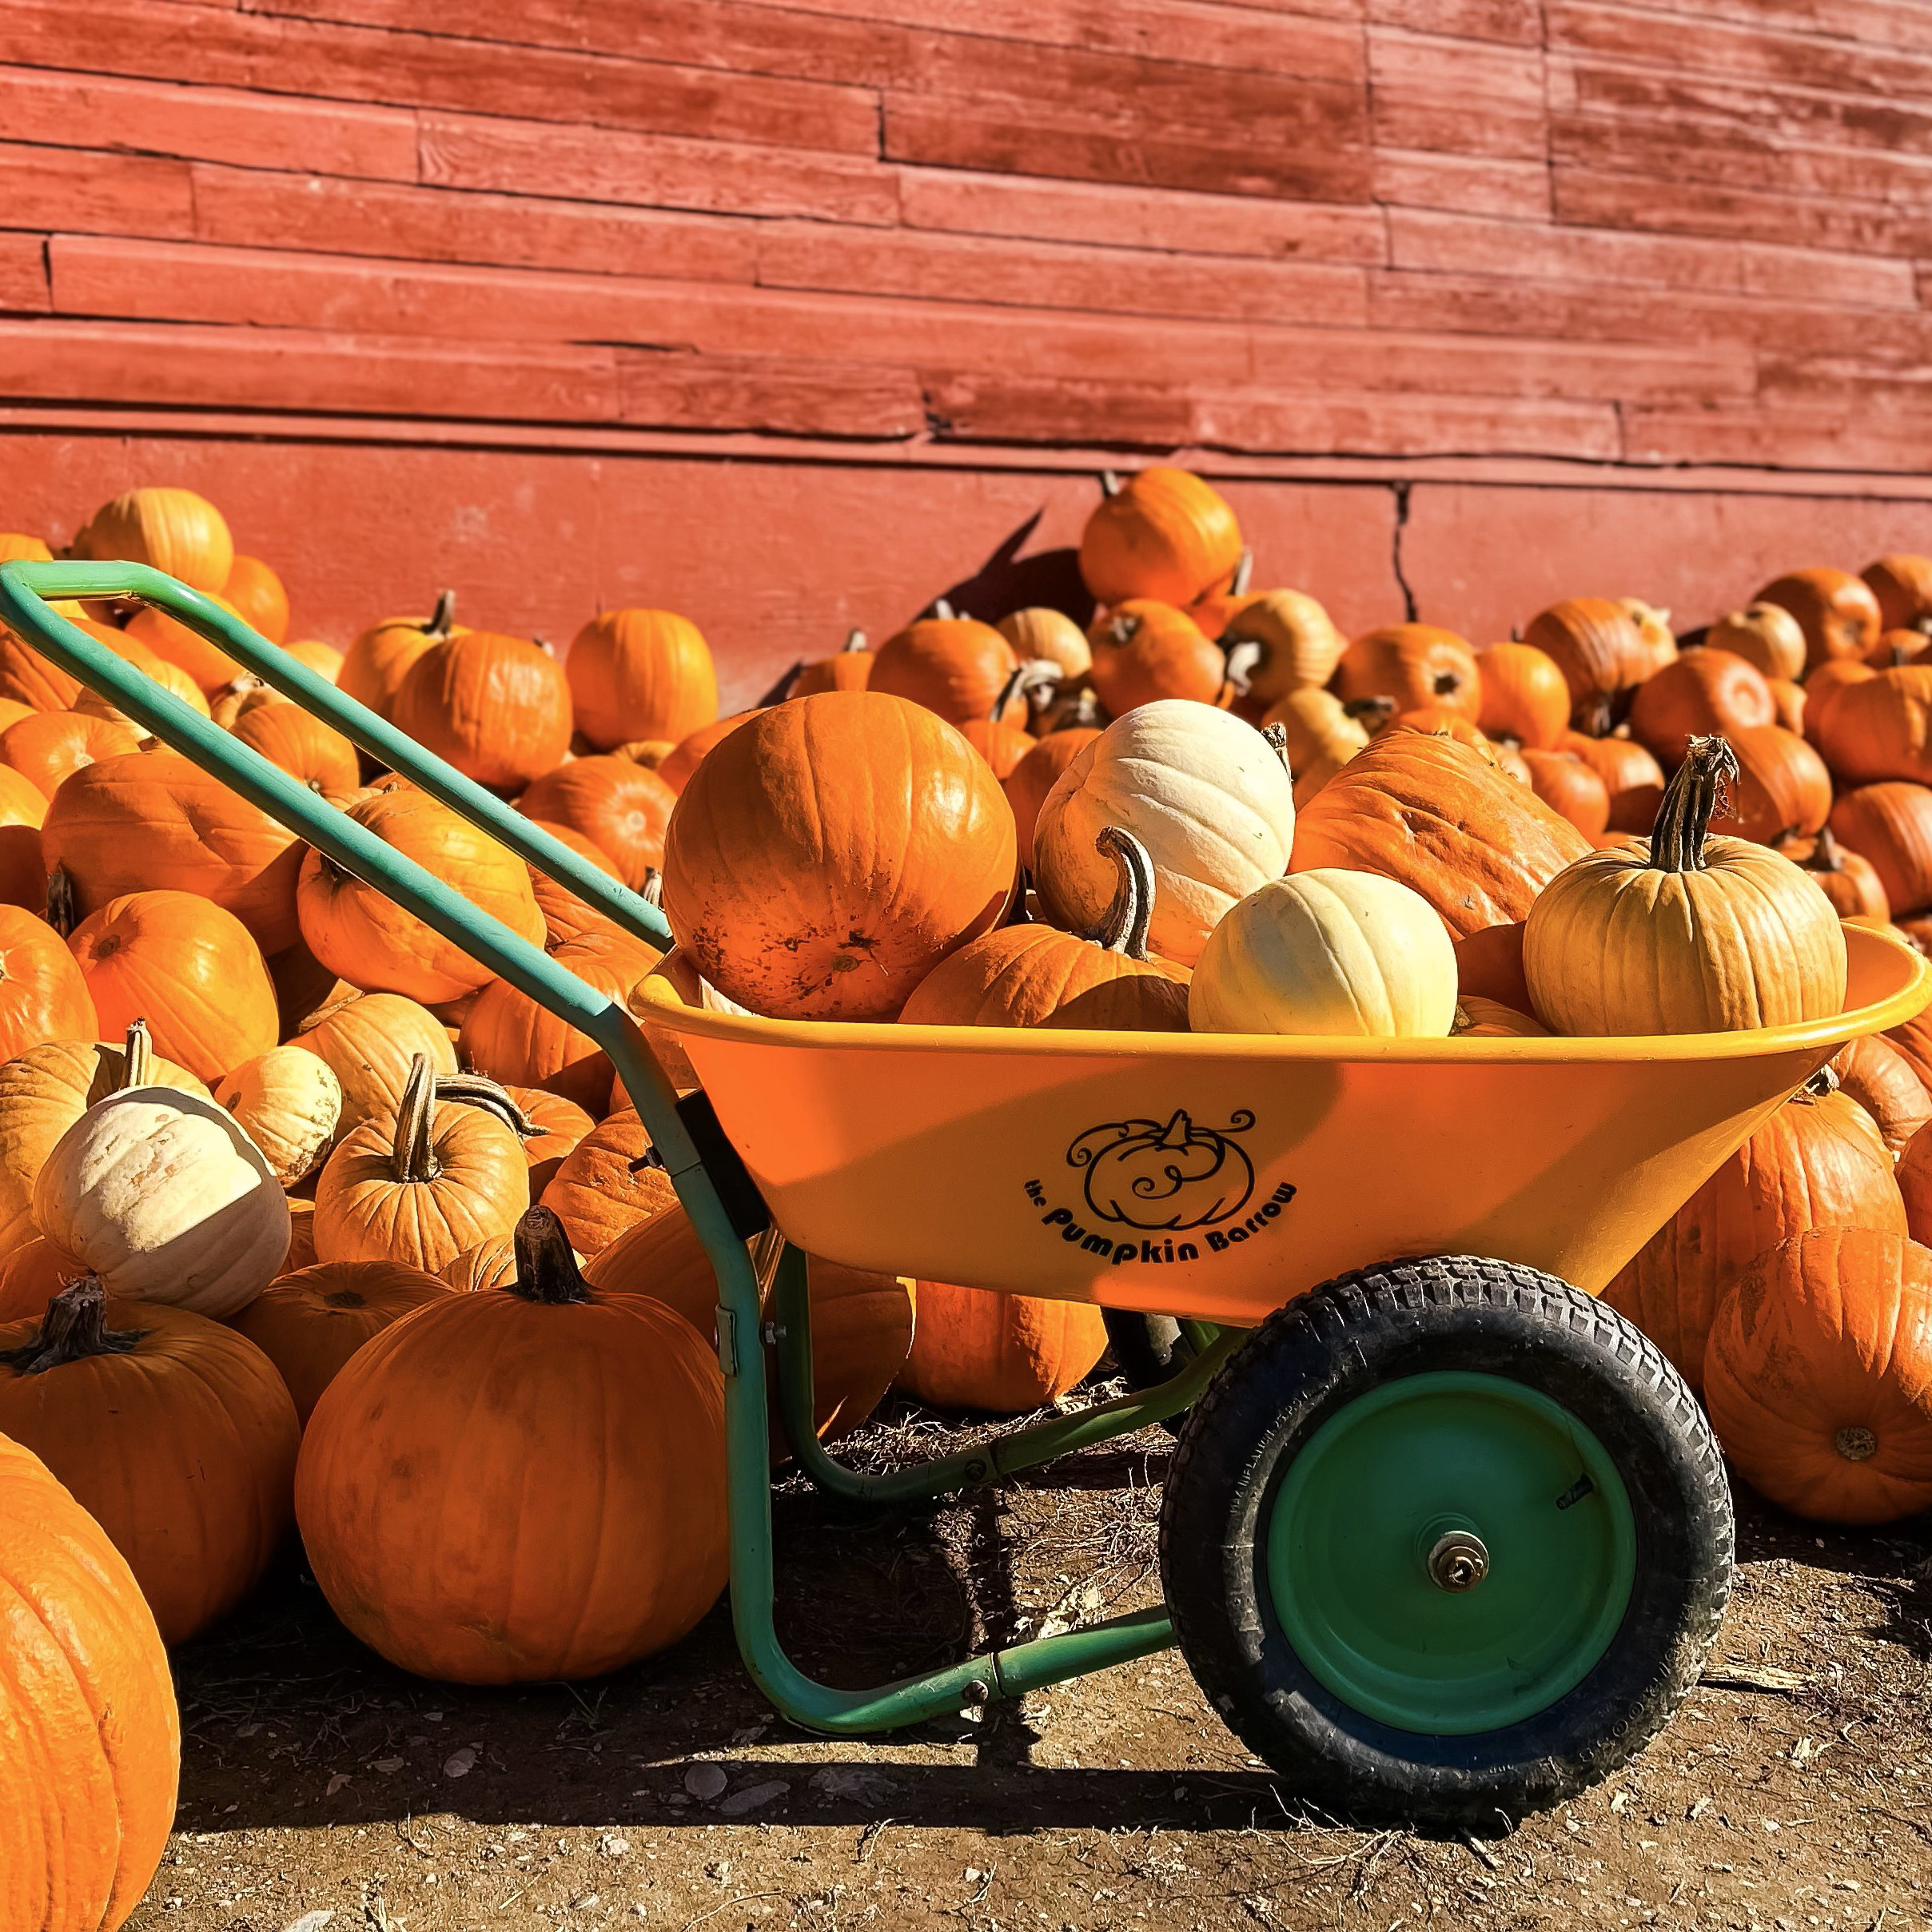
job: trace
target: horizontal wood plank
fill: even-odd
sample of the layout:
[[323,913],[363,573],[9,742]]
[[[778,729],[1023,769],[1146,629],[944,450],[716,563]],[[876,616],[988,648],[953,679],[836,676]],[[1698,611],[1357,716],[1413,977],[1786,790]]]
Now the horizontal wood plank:
[[1369,30],[1370,70],[1374,136],[1377,145],[1541,161],[1548,152],[1543,50],[1416,34],[1387,26]]
[[22,313],[50,313],[52,301],[46,256],[46,237],[32,233],[0,233],[0,311]]

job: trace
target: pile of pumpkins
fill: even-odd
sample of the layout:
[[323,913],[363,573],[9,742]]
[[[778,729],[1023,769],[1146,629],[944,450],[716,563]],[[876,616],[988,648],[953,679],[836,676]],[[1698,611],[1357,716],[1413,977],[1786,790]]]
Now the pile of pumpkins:
[[[62,614],[601,991],[628,1002],[648,974],[695,969],[715,998],[761,1015],[820,1022],[1390,1035],[1674,1033],[1781,1024],[1842,1009],[1847,918],[1932,931],[1932,561],[1795,572],[1694,640],[1637,600],[1568,600],[1487,650],[1419,623],[1346,638],[1306,593],[1255,589],[1233,512],[1201,479],[1161,467],[1106,485],[1080,547],[1094,620],[1046,609],[931,616],[792,669],[759,707],[723,718],[706,640],[675,613],[627,608],[592,617],[568,648],[457,623],[452,604],[290,652],[634,890],[661,898],[679,943],[668,962],[160,612],[94,602]],[[0,1519],[34,1536],[0,1540],[0,1588],[63,1597],[66,1636],[164,1755],[173,1749],[162,1653],[238,1604],[297,1524],[319,1583],[347,1626],[404,1668],[473,1683],[593,1675],[672,1643],[705,1614],[726,1580],[722,1403],[709,1265],[596,1045],[194,767],[12,634],[0,631]],[[1767,1123],[1634,1261],[1610,1293],[1703,1390],[1739,1470],[1780,1503],[1822,1517],[1881,1521],[1932,1500],[1932,1026],[1858,1042]],[[855,1428],[893,1384],[933,1402],[1017,1412],[1057,1398],[1093,1368],[1105,1340],[1097,1311],[813,1262],[821,1432]],[[284,587],[193,492],[142,488],[101,508],[68,553],[153,564],[286,641]],[[0,1775],[0,1863],[33,1794],[82,1777],[10,1759]],[[121,1795],[129,1857],[149,1857],[161,1776]],[[110,1909],[128,1881],[112,1858],[47,1882]],[[35,538],[0,536],[0,560],[50,555]]]

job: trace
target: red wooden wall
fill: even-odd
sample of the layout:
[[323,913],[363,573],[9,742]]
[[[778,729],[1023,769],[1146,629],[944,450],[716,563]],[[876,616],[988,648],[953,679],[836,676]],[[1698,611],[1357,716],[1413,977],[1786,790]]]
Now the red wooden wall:
[[134,480],[189,480],[224,503],[243,543],[285,568],[303,631],[336,637],[456,582],[476,619],[566,635],[599,603],[653,600],[688,610],[714,638],[739,693],[858,622],[881,631],[982,563],[1038,512],[1033,551],[1075,538],[1098,464],[1174,451],[1224,482],[1251,527],[1264,576],[1315,590],[1351,627],[1416,608],[1486,637],[1564,592],[1641,592],[1700,619],[1783,567],[1932,545],[1932,329],[1920,298],[1932,268],[1932,6],[1910,0],[0,0],[0,524],[64,539],[101,498]]

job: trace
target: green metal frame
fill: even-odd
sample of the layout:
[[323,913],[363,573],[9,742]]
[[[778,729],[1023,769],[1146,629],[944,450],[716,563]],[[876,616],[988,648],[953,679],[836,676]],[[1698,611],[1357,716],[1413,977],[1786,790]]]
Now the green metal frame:
[[[819,1732],[853,1735],[910,1724],[1133,1659],[1173,1642],[1165,1611],[1149,1610],[970,1659],[946,1668],[860,1691],[837,1689],[808,1678],[787,1656],[776,1635],[767,1397],[758,1273],[676,1109],[675,1090],[631,1014],[191,707],[49,607],[49,600],[133,599],[161,609],[659,950],[672,942],[660,912],[205,597],[149,567],[124,563],[12,563],[0,565],[0,619],[67,672],[111,700],[150,731],[597,1043],[611,1058],[712,1265],[718,1285],[717,1340],[725,1385],[731,1602],[739,1649],[759,1688],[786,1717]],[[1192,1402],[1240,1336],[1211,1340],[1190,1368],[1160,1388],[1021,1430],[998,1442],[910,1469],[870,1477],[846,1470],[822,1449],[812,1426],[810,1320],[803,1257],[787,1248],[777,1269],[780,1394],[795,1453],[813,1480],[839,1496],[882,1503],[926,1499],[998,1477],[1165,1418]]]

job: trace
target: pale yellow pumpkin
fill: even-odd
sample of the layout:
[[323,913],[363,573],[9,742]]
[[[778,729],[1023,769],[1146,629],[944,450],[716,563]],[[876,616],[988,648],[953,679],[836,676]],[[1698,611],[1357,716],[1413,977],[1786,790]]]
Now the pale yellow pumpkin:
[[1349,643],[1321,604],[1306,592],[1279,588],[1250,599],[1229,622],[1219,640],[1228,655],[1229,679],[1257,703],[1271,706],[1294,690],[1325,687]]
[[1023,662],[1042,661],[1052,663],[1065,680],[1073,683],[1086,678],[1092,667],[1091,646],[1082,628],[1062,611],[1047,607],[1029,607],[1002,617],[995,627],[1010,644],[1017,657]]
[[1160,699],[1137,706],[1079,751],[1041,807],[1034,840],[1036,883],[1053,922],[1078,931],[1097,929],[1109,910],[1117,882],[1117,869],[1098,839],[1109,826],[1133,833],[1145,847],[1155,870],[1156,892],[1148,949],[1175,964],[1192,966],[1216,924],[1234,904],[1287,869],[1295,828],[1293,787],[1278,732],[1268,736],[1229,713],[1187,699]]
[[33,1193],[34,1220],[49,1243],[96,1275],[112,1297],[160,1301],[220,1320],[247,1305],[280,1272],[289,1246],[290,1221],[286,1197],[269,1162],[233,1117],[212,1101],[173,1089],[149,1086],[115,1093],[94,1106],[61,1137],[40,1172]]
[[317,1054],[285,1044],[255,1057],[225,1077],[216,1087],[214,1099],[233,1114],[261,1151],[285,1188],[296,1184],[314,1169],[338,1129],[344,1092],[333,1069]]
[[1189,1021],[1195,1032],[1380,1037],[1447,1037],[1456,1016],[1457,970],[1453,944],[1432,906],[1412,889],[1377,874],[1322,867],[1269,881],[1233,908],[1209,936],[1198,958],[1189,990]]
[[1305,687],[1290,691],[1269,707],[1265,723],[1281,727],[1285,753],[1297,788],[1310,771],[1328,760],[1337,767],[1368,744],[1371,735],[1364,723],[1332,692],[1322,687]]

